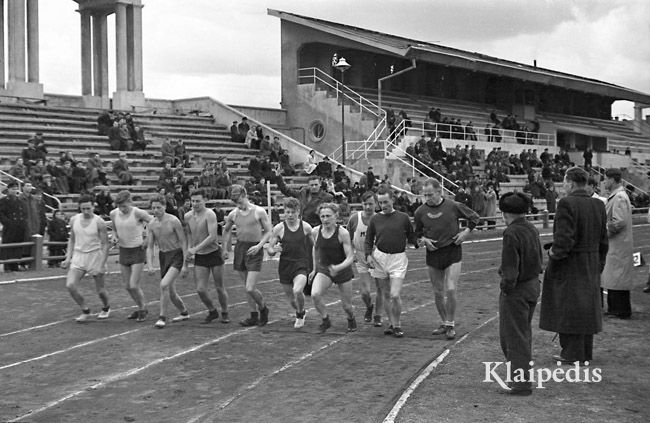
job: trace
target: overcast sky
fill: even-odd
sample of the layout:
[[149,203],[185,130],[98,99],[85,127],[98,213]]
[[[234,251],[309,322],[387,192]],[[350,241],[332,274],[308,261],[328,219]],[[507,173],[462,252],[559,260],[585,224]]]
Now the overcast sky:
[[[280,107],[280,21],[266,13],[268,8],[324,19],[530,64],[536,59],[539,66],[601,80],[650,94],[650,0],[640,0],[388,0],[143,0],[144,89],[146,97],[172,99],[199,96],[209,96],[230,104]],[[80,95],[80,26],[76,3],[71,0],[41,0],[39,4],[41,77],[46,92]],[[109,20],[109,68],[111,93],[115,88],[114,15]],[[634,114],[628,103],[615,106],[614,114]]]

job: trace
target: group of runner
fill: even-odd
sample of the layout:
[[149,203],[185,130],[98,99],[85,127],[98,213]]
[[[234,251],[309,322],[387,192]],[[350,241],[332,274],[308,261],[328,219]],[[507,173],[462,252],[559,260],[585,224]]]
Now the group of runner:
[[[222,245],[218,241],[218,223],[215,213],[206,207],[202,190],[191,191],[191,210],[186,213],[183,220],[165,212],[165,198],[157,195],[151,199],[152,216],[133,205],[129,191],[120,191],[115,200],[117,208],[111,212],[112,238],[109,242],[106,222],[93,213],[92,197],[82,196],[79,200],[80,213],[70,219],[71,235],[63,268],[69,268],[66,287],[83,312],[75,321],[86,322],[92,315],[76,286],[87,272],[93,277],[103,306],[96,319],[107,319],[110,313],[109,299],[104,284],[107,257],[112,244],[119,247],[119,259],[122,281],[138,308],[128,317],[139,322],[146,320],[148,312],[139,280],[146,261],[148,273],[153,274],[154,250],[158,247],[160,268],[160,313],[154,327],[163,328],[168,324],[169,299],[180,313],[170,320],[176,322],[190,319],[190,313],[174,287],[178,276],[185,276],[192,261],[197,293],[208,311],[203,324],[219,320],[229,324],[228,295],[223,282],[223,264],[232,251],[231,236],[233,228],[237,228],[237,240],[233,256],[233,269],[239,273],[245,287],[250,316],[240,322],[242,326],[265,326],[269,320],[269,308],[257,285],[265,251],[272,256],[280,254],[278,269],[280,283],[289,302],[295,311],[295,329],[305,326],[305,294],[311,295],[314,306],[321,318],[320,331],[325,332],[333,325],[323,296],[332,285],[338,286],[342,307],[346,314],[348,332],[358,330],[353,305],[353,263],[359,273],[361,297],[365,306],[364,321],[378,327],[383,327],[382,314],[384,310],[388,323],[384,333],[398,338],[404,336],[400,319],[402,307],[400,293],[408,269],[407,244],[426,248],[426,260],[442,325],[432,333],[452,339],[456,336],[454,317],[456,305],[455,288],[460,273],[462,253],[461,244],[478,222],[478,215],[463,205],[443,197],[443,187],[433,178],[422,187],[425,203],[414,213],[415,229],[407,214],[393,209],[394,193],[388,188],[362,195],[363,210],[352,215],[346,228],[338,224],[338,205],[326,202],[319,205],[317,211],[321,224],[315,228],[300,218],[301,203],[290,196],[284,202],[285,220],[273,227],[265,210],[250,202],[243,186],[231,186],[231,199],[237,206],[225,217]],[[211,274],[216,290],[221,314],[207,292]],[[459,218],[468,220],[464,230],[459,229]],[[377,291],[373,305],[371,293],[373,284]]]

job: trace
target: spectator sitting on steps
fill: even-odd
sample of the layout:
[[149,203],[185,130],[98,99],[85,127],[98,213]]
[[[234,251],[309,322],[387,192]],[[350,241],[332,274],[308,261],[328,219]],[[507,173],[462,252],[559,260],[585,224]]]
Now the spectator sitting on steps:
[[15,161],[14,165],[10,168],[8,173],[12,176],[18,179],[22,180],[26,180],[27,178],[27,170],[25,166],[22,158],[17,158]]
[[129,166],[126,157],[127,157],[126,153],[122,152],[119,155],[119,159],[113,163],[113,171],[119,180],[120,184],[125,185],[133,185],[133,176],[129,169]]
[[300,201],[300,213],[304,221],[315,227],[321,224],[318,212],[318,207],[320,204],[332,201],[332,196],[323,190],[321,179],[315,175],[311,175],[309,178],[308,186],[304,186],[299,189],[290,189],[285,183],[279,171],[275,170],[276,182],[280,190],[284,195],[296,198]]
[[332,176],[332,165],[327,156],[325,156],[322,161],[318,163],[318,165],[316,169],[316,173],[319,177],[324,178],[331,178]]
[[304,170],[307,174],[311,174],[317,167],[317,161],[314,150],[310,150],[307,160],[304,165]]

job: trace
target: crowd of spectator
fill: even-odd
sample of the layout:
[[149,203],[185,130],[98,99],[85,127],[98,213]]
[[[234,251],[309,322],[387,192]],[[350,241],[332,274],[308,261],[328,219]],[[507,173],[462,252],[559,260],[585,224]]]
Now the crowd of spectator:
[[111,150],[118,151],[134,151],[139,150],[144,151],[150,142],[146,140],[144,130],[136,124],[131,114],[119,112],[106,111],[101,113],[97,120],[97,129],[99,134],[107,136]]

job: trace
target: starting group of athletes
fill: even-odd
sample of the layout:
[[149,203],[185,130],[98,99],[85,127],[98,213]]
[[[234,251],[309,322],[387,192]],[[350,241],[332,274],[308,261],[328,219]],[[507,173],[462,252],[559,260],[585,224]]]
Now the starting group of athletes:
[[[138,307],[128,318],[145,322],[148,312],[139,279],[146,262],[149,274],[153,274],[154,250],[158,247],[160,268],[160,313],[154,327],[163,328],[168,324],[169,307],[167,297],[180,313],[171,322],[187,320],[191,315],[174,287],[176,279],[187,274],[189,264],[193,262],[197,294],[208,310],[203,324],[217,320],[229,324],[228,295],[223,282],[223,266],[231,251],[231,235],[233,228],[237,228],[237,242],[234,249],[233,268],[241,275],[251,315],[239,323],[243,326],[265,326],[269,320],[269,308],[257,286],[265,250],[272,256],[280,254],[278,269],[280,283],[296,315],[294,328],[305,326],[305,294],[310,294],[315,308],[322,318],[319,328],[322,333],[332,326],[323,295],[333,284],[338,287],[342,306],[347,316],[347,331],[357,331],[353,303],[353,264],[359,273],[361,297],[366,307],[364,321],[382,327],[382,310],[389,322],[383,333],[397,337],[404,337],[400,317],[402,308],[400,293],[408,269],[407,244],[426,248],[426,261],[441,322],[432,334],[455,338],[454,318],[456,305],[456,284],[460,274],[462,254],[461,244],[479,221],[478,215],[466,206],[443,197],[443,188],[433,178],[424,184],[425,203],[414,213],[415,229],[408,215],[393,209],[393,192],[387,188],[362,195],[363,210],[352,214],[346,228],[338,224],[338,206],[332,203],[321,203],[317,210],[321,225],[313,227],[300,218],[301,204],[295,197],[284,200],[285,220],[273,227],[265,210],[249,201],[244,186],[231,186],[231,200],[237,205],[225,218],[222,245],[218,244],[218,225],[215,213],[206,207],[202,190],[191,192],[191,210],[184,215],[184,224],[176,217],[165,212],[165,196],[156,196],[151,201],[152,216],[132,205],[130,192],[122,191],[115,197],[116,208],[110,214],[113,231],[112,244],[119,247],[119,260],[122,279],[128,292]],[[76,287],[86,273],[93,277],[103,306],[96,319],[108,319],[110,312],[109,298],[103,282],[110,245],[105,222],[93,212],[92,198],[83,196],[79,200],[80,213],[70,219],[71,235],[63,267],[68,269],[66,287],[83,312],[75,321],[82,323],[91,319],[91,312]],[[221,313],[217,309],[208,292],[210,274],[214,281]],[[459,218],[465,218],[468,224],[462,231],[459,226]],[[377,292],[374,306],[371,295],[373,281]],[[142,237],[146,226],[147,237]]]

